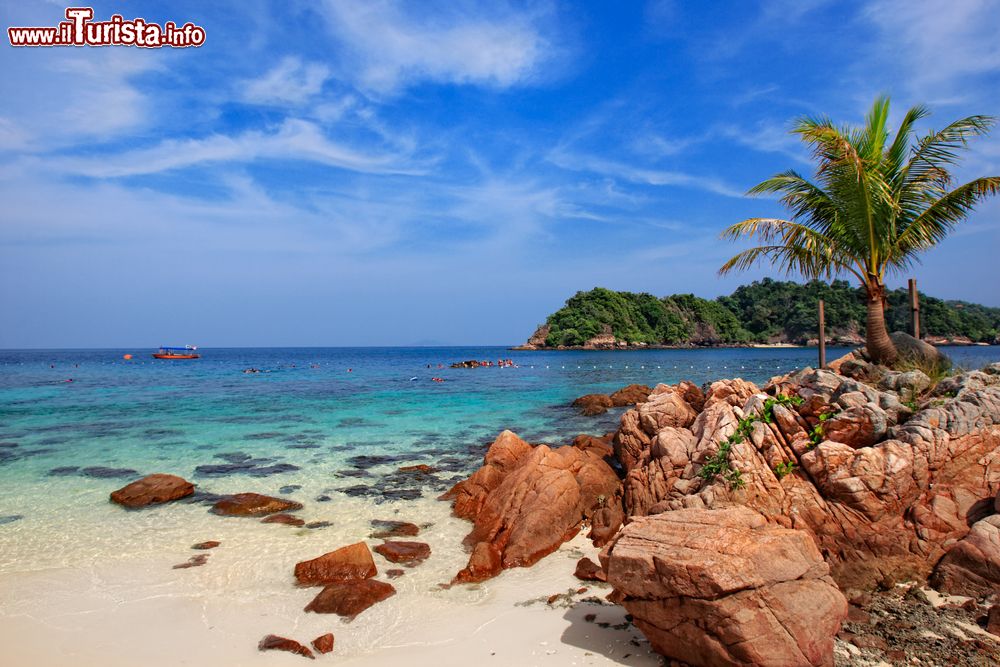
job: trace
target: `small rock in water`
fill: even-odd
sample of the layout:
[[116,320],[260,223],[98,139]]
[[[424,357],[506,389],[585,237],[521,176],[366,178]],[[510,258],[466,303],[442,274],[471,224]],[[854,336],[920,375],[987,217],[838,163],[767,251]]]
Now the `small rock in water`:
[[24,518],[23,515],[8,515],[6,516],[0,516],[0,525],[2,525],[15,522]]
[[195,485],[178,476],[166,474],[153,474],[133,482],[111,493],[109,497],[111,501],[128,508],[138,508],[173,501],[193,494]]
[[205,542],[199,543],[192,546],[191,548],[197,550],[208,550],[220,546],[221,542],[217,541],[207,541]]
[[371,606],[390,597],[396,593],[394,587],[390,584],[372,579],[358,580],[331,584],[325,587],[305,608],[305,612],[326,613],[333,613],[351,619],[364,611]]
[[307,657],[311,659],[316,659],[311,650],[298,642],[293,640],[272,634],[266,636],[259,642],[258,647],[259,651],[276,650],[287,651]]
[[377,530],[369,536],[373,538],[399,537],[404,536],[415,536],[420,533],[420,528],[415,524],[401,521],[385,520],[376,520],[371,520],[371,525]]
[[296,526],[302,526],[306,523],[302,519],[286,513],[277,513],[269,516],[261,520],[261,523],[272,523]]
[[234,516],[261,517],[279,512],[300,510],[303,506],[299,503],[254,493],[240,493],[231,496],[227,496],[213,505],[212,512],[221,515]]
[[333,633],[328,633],[318,637],[312,641],[312,645],[317,652],[321,654],[326,654],[333,651],[335,639]]
[[294,571],[297,582],[301,585],[309,586],[369,578],[378,573],[368,546],[362,541],[325,554],[317,558],[297,563]]
[[75,475],[79,470],[79,466],[64,466],[51,469],[48,473],[49,476],[66,476]]
[[279,489],[279,493],[285,495],[290,494],[297,490],[301,489],[301,485],[291,484],[293,485],[287,485],[283,486]]
[[403,569],[390,569],[385,571],[386,577],[390,579],[395,579],[401,577],[406,573]]
[[192,556],[187,562],[176,565],[171,569],[184,569],[194,567],[201,566],[207,563],[208,555],[206,554],[199,554],[201,555]]
[[396,563],[411,563],[416,564],[424,560],[431,555],[429,544],[419,542],[387,541],[382,544],[375,547],[374,550],[391,562]]
[[332,500],[331,496],[324,494],[323,495],[317,496],[315,499],[316,502],[328,502]]
[[305,528],[310,529],[319,529],[329,527],[333,525],[332,522],[326,521],[314,521],[305,524]]

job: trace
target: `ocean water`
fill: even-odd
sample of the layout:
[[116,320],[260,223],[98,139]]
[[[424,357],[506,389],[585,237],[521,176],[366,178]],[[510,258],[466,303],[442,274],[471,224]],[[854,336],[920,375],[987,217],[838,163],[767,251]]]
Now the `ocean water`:
[[[579,433],[603,433],[615,429],[621,410],[595,417],[581,417],[568,404],[580,394],[611,391],[631,383],[705,382],[736,376],[759,382],[815,363],[815,349],[654,350],[626,352],[523,352],[482,348],[373,348],[203,349],[201,360],[155,361],[148,350],[0,351],[0,620],[37,619],[43,628],[58,627],[67,618],[116,623],[127,621],[127,610],[165,599],[194,604],[208,634],[232,626],[232,643],[256,658],[254,643],[241,635],[247,620],[225,620],[240,610],[257,621],[261,633],[330,622],[300,612],[315,592],[295,590],[290,576],[294,563],[369,537],[372,519],[402,519],[423,525],[419,539],[432,545],[433,557],[397,581],[398,597],[367,612],[338,639],[338,654],[362,656],[383,650],[421,615],[454,613],[464,605],[484,605],[497,598],[499,587],[533,575],[513,572],[479,587],[441,588],[466,562],[460,543],[470,524],[450,516],[450,506],[434,498],[478,467],[487,446],[502,429],[511,429],[531,442],[566,443]],[[297,514],[310,524],[299,528],[215,516],[207,512],[210,496],[245,491],[288,497],[305,505]],[[133,513],[107,502],[109,492],[154,471],[177,474],[197,484],[198,495],[183,501]],[[954,362],[969,369],[1000,360],[1000,347],[950,348]],[[569,576],[582,547],[573,545],[549,557],[545,577]],[[223,541],[203,568],[171,569],[193,555],[191,544],[212,539]],[[448,369],[456,360],[513,358],[517,368]],[[400,473],[399,467],[423,463],[435,468],[433,475]],[[847,350],[829,349],[831,360]],[[377,558],[380,571],[393,566]],[[67,633],[67,646],[80,643]]]

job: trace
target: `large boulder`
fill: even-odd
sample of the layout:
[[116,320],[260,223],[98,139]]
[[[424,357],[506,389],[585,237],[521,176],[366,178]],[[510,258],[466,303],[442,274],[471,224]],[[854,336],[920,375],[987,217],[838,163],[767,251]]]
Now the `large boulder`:
[[193,494],[195,485],[178,476],[167,474],[152,474],[131,483],[111,493],[110,500],[125,507],[133,509],[173,501]]
[[600,554],[607,578],[640,629],[657,652],[683,662],[700,665],[780,664],[785,665],[833,665],[834,637],[847,614],[847,602],[829,576],[829,569],[808,533],[770,525],[763,516],[743,506],[722,510],[682,510],[636,519]]
[[994,514],[975,523],[965,537],[950,547],[935,569],[932,580],[936,587],[948,593],[978,597],[993,595],[1000,595],[1000,514]]
[[327,553],[314,559],[297,563],[294,572],[298,585],[310,586],[370,578],[378,573],[370,550],[363,541]]
[[494,576],[503,568],[530,566],[579,532],[582,521],[599,509],[619,502],[621,481],[603,458],[591,451],[571,446],[552,448],[545,445],[530,446],[508,430],[499,436],[485,456],[484,466],[468,479],[457,485],[443,497],[455,500],[454,513],[475,523],[464,543],[472,552],[468,566],[455,577],[460,582],[478,581]]
[[910,362],[929,367],[947,368],[951,366],[951,360],[943,353],[931,344],[915,338],[907,333],[896,331],[889,336],[896,348],[899,362]]
[[255,493],[239,493],[221,499],[214,504],[211,511],[217,514],[227,516],[252,517],[262,517],[280,512],[295,511],[303,508],[301,503]]

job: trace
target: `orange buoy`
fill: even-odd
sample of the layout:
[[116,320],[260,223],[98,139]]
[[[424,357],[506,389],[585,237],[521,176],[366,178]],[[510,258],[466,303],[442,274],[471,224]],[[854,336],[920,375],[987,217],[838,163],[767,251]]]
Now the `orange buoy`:
[[124,356],[123,354],[123,359],[127,360],[131,360],[133,355],[131,354],[125,354]]

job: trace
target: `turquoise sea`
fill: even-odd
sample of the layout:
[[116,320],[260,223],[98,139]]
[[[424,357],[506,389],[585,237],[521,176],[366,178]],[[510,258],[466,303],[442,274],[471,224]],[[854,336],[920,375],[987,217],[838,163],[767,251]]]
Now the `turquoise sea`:
[[[386,479],[377,473],[408,463],[429,463],[443,473],[428,481],[439,486],[473,468],[497,432],[508,427],[533,442],[563,443],[579,432],[599,433],[613,429],[619,414],[582,418],[568,405],[574,397],[591,392],[609,392],[629,383],[673,383],[686,378],[698,383],[737,375],[761,383],[773,376],[816,363],[814,349],[724,349],[617,352],[514,352],[498,347],[441,348],[309,348],[203,349],[201,359],[190,361],[153,360],[148,350],[56,350],[0,351],[0,489],[16,489],[19,481],[32,480],[57,496],[90,484],[109,491],[138,475],[161,471],[183,475],[210,492],[216,479],[245,478],[248,486],[274,493],[293,487],[302,471],[320,467],[329,474],[328,497],[343,493],[382,499],[404,498],[429,492],[408,478]],[[1000,347],[949,348],[955,363],[970,369],[1000,359]],[[31,509],[9,492],[0,491],[0,525],[30,517]],[[466,359],[495,360],[514,360],[515,368],[450,369],[449,364]],[[829,349],[830,360],[846,350]]]

